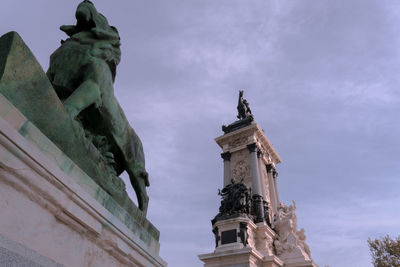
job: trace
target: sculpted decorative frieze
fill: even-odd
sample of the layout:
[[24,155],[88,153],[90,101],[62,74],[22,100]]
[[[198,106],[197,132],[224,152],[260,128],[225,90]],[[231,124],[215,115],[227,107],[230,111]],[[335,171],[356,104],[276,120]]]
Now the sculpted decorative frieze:
[[247,149],[243,149],[243,150],[232,153],[231,160],[231,170],[232,178],[236,181],[238,181],[243,180],[246,185],[249,185],[250,180],[250,170],[249,153]]
[[250,228],[252,227],[247,227],[248,240],[247,241],[249,246],[253,248],[257,247],[256,246],[256,236],[254,232],[254,229]]
[[274,240],[265,230],[263,231],[258,231],[258,232],[256,240],[256,244],[257,250],[261,252],[264,255],[272,255],[274,254],[273,245]]
[[303,250],[307,253],[307,255],[311,257],[311,252],[309,247],[306,242],[306,239],[305,232],[304,228],[301,228],[299,232],[298,230],[296,233],[298,238],[298,243]]
[[249,143],[249,137],[250,133],[247,131],[241,134],[232,136],[232,137],[227,140],[228,146],[230,150],[234,149],[237,147],[245,145]]
[[232,152],[236,150],[240,150],[242,146],[256,142],[257,146],[261,149],[264,154],[264,158],[268,163],[272,163],[276,164],[281,162],[281,160],[274,148],[265,135],[264,131],[256,123],[252,123],[252,124],[246,127],[233,132],[227,133],[215,139],[218,144],[225,152],[228,151]]
[[306,260],[310,260],[310,250],[308,246],[305,241],[306,238],[304,233],[304,229],[297,231],[298,222],[297,221],[296,208],[296,204],[293,200],[293,205],[286,206],[284,203],[281,203],[279,208],[277,214],[275,214],[272,226],[278,234],[278,238],[274,242],[275,251],[278,256],[287,257],[296,257],[302,258]]

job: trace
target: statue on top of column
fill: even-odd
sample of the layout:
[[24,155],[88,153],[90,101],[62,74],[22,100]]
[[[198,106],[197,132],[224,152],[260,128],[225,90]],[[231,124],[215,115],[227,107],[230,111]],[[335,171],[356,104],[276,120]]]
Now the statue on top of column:
[[240,119],[228,125],[223,125],[222,127],[222,131],[223,129],[224,133],[229,133],[239,129],[250,125],[254,119],[249,104],[246,99],[243,98],[243,92],[241,89],[239,92],[238,106],[237,107],[238,113],[237,118]]
[[249,117],[252,117],[252,113],[248,103],[246,99],[243,98],[243,95],[244,91],[240,89],[239,94],[238,104],[237,108],[238,112],[237,118],[241,120],[245,119]]

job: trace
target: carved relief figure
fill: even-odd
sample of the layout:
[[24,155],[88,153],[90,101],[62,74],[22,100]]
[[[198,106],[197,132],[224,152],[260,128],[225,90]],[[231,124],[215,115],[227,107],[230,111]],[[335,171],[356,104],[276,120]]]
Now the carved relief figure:
[[307,253],[308,257],[310,256],[310,250],[308,246],[305,242],[305,238],[304,229],[297,231],[297,225],[296,204],[293,200],[293,205],[287,206],[283,203],[281,203],[277,213],[275,215],[272,223],[272,227],[277,231],[278,237],[274,242],[275,249],[277,254],[280,255],[284,253],[291,253],[292,251],[296,251],[300,253],[300,254]]
[[244,180],[245,184],[249,186],[250,180],[250,164],[248,156],[248,151],[244,150],[233,153],[232,154],[231,158],[232,178],[236,181]]
[[239,146],[244,145],[248,142],[248,138],[247,134],[243,134],[236,137],[228,143],[229,147],[229,149],[233,149]]
[[248,243],[249,246],[255,248],[255,243],[256,239],[255,241],[256,236],[253,230],[249,227],[247,227]]
[[265,255],[274,255],[273,246],[274,239],[267,234],[266,232],[260,231],[259,231],[256,236],[256,246],[257,250],[258,250]]
[[308,255],[309,256],[311,256],[311,252],[309,247],[306,242],[306,239],[305,232],[304,228],[301,228],[300,231],[297,231],[297,235],[299,242],[299,244]]

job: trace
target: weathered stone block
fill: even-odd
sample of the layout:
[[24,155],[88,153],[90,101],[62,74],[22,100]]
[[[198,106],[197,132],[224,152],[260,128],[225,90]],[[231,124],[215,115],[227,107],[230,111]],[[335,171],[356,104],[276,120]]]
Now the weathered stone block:
[[[7,263],[31,266],[146,266],[162,267],[167,265],[159,256],[158,231],[144,218],[138,220],[124,209],[104,190],[29,121],[0,93],[0,212],[1,216],[0,225],[0,257],[7,257]],[[18,251],[7,243],[2,241],[1,236],[20,246]],[[151,232],[152,229],[158,232]]]

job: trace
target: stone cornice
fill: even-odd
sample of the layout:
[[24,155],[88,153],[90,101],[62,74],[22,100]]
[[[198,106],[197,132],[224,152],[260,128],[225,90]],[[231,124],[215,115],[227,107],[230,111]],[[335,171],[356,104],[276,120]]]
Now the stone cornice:
[[[215,138],[216,143],[221,147],[224,152],[228,151],[232,152],[236,150],[244,149],[248,145],[256,142],[262,151],[267,162],[271,162],[277,164],[282,161],[275,149],[266,136],[263,130],[259,126],[258,124],[253,122],[252,124],[243,128]],[[271,159],[267,158],[269,154],[270,158]]]

